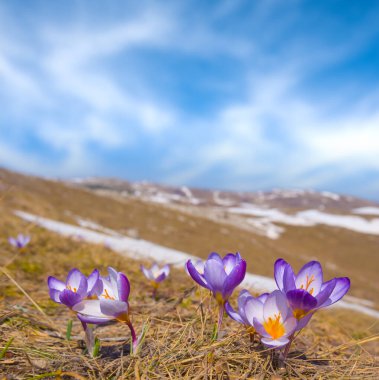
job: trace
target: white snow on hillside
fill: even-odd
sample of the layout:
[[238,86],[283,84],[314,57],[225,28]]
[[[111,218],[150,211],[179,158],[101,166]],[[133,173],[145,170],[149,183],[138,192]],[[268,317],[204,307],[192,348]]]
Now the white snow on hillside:
[[337,200],[336,201],[340,199],[340,195],[330,192],[326,191],[322,191],[321,194],[323,196],[327,198],[329,198],[333,200]]
[[379,207],[359,207],[361,208],[357,208],[353,210],[352,210],[355,214],[370,215],[375,215],[379,216]]
[[225,198],[221,198],[220,196],[220,192],[218,191],[214,191],[213,194],[213,199],[214,203],[220,206],[227,207],[228,207],[232,206],[235,202],[235,201]]
[[278,223],[296,226],[310,227],[319,224],[327,225],[333,227],[343,228],[362,233],[369,234],[379,235],[379,218],[368,220],[358,216],[352,215],[341,215],[325,213],[318,210],[309,210],[301,211],[293,215],[286,214],[277,209],[262,208],[252,204],[241,204],[242,207],[232,207],[228,209],[229,212],[241,215],[248,215],[257,217],[259,218],[250,218],[246,221],[255,227],[268,237],[274,239],[278,238],[284,230],[283,227],[280,231],[274,223]]
[[357,216],[341,215],[330,214],[321,212],[317,210],[308,210],[297,213],[297,215],[301,218],[320,224],[328,225],[334,227],[345,228],[354,231],[369,234],[379,235],[379,219],[374,219],[369,221],[363,218]]
[[[21,211],[15,211],[15,215],[26,221],[33,223],[64,236],[66,236],[77,240],[79,236],[81,241],[85,241],[90,243],[103,244],[117,253],[133,258],[146,259],[168,263],[174,266],[184,269],[184,264],[189,260],[198,260],[199,258],[184,252],[165,247],[142,239],[135,239],[118,234],[115,230],[112,234],[94,231],[90,229],[52,220]],[[274,280],[268,277],[247,273],[243,285],[258,292],[271,291],[277,288]],[[342,301],[336,304],[336,306],[347,308],[369,315],[379,319],[379,311],[370,308],[364,305],[371,301],[357,299],[353,302],[354,298],[350,298],[350,301]],[[85,221],[93,227],[109,230],[93,222]]]

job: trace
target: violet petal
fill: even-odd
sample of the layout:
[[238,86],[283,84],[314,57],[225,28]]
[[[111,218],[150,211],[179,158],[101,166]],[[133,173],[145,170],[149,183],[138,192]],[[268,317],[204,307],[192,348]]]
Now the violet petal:
[[207,283],[203,277],[196,269],[192,263],[191,260],[188,260],[186,264],[187,269],[189,274],[195,282],[196,282],[201,286],[205,288],[210,289],[209,285]]

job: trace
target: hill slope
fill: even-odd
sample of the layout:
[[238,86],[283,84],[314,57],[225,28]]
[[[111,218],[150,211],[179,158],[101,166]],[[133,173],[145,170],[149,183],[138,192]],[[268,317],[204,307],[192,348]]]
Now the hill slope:
[[[139,262],[118,255],[103,245],[90,245],[80,240],[64,238],[26,222],[14,215],[15,209],[78,226],[84,222],[90,228],[100,225],[117,233],[141,238],[161,245],[204,257],[212,250],[223,252],[239,250],[248,261],[249,271],[271,277],[273,262],[279,256],[288,259],[297,267],[311,258],[318,258],[324,263],[331,263],[326,268],[326,276],[349,275],[353,283],[351,294],[377,302],[374,282],[378,237],[322,225],[309,227],[285,226],[287,232],[274,241],[230,220],[218,220],[205,209],[204,213],[149,202],[129,197],[102,195],[56,182],[25,176],[2,170],[0,174],[0,196],[1,226],[0,233],[1,265],[6,265],[6,271],[29,295],[41,307],[42,313],[34,309],[32,303],[5,275],[1,276],[0,316],[1,344],[2,348],[13,336],[13,341],[4,361],[0,361],[0,372],[16,378],[26,378],[39,374],[55,373],[52,377],[57,377],[59,369],[92,379],[116,377],[174,378],[214,377],[239,378],[261,374],[280,374],[292,377],[325,377],[375,378],[378,369],[376,340],[378,332],[377,321],[361,314],[342,309],[319,312],[311,322],[311,329],[305,330],[298,339],[285,372],[271,365],[270,354],[257,344],[252,349],[242,328],[230,320],[226,320],[223,340],[210,344],[210,336],[214,319],[213,308],[208,309],[206,294],[196,292],[184,271],[174,269],[169,281],[162,286],[158,302],[151,300],[148,288],[139,271]],[[58,337],[59,332],[63,333],[70,312],[49,300],[46,285],[46,277],[51,274],[63,279],[68,270],[73,266],[80,267],[87,275],[94,266],[103,271],[110,264],[126,273],[132,282],[131,303],[135,324],[140,332],[143,322],[150,326],[141,356],[131,357],[120,351],[129,332],[123,326],[113,325],[99,329],[100,337],[104,338],[101,359],[89,360],[81,354],[79,324],[74,324],[74,341],[70,343]],[[30,232],[34,238],[25,253],[16,255],[6,242],[6,238],[21,231]],[[119,341],[106,340],[110,337],[121,337]]]

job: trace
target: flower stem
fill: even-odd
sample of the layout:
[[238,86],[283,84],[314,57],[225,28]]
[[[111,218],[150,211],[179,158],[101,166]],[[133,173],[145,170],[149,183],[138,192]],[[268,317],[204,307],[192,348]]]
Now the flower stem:
[[216,327],[216,331],[215,331],[213,339],[218,341],[220,332],[223,319],[224,311],[224,303],[219,303],[218,317],[218,321]]
[[285,362],[285,360],[286,360],[291,346],[294,339],[294,334],[292,334],[289,338],[289,342],[285,347],[282,357],[283,362]]
[[94,353],[95,339],[92,328],[87,325],[87,323],[83,322],[81,322],[84,330],[85,332],[85,341],[88,352],[91,357],[94,357]]
[[132,338],[132,353],[137,353],[138,346],[139,342],[134,329],[131,322],[129,321],[127,324],[130,330]]

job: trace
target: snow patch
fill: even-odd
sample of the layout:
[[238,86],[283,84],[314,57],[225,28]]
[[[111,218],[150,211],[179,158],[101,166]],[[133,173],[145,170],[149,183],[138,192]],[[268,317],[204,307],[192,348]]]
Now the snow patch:
[[310,227],[319,224],[328,225],[328,226],[348,229],[357,232],[368,234],[379,235],[379,218],[368,220],[358,216],[329,214],[318,210],[309,210],[301,211],[293,215],[288,215],[277,209],[261,208],[255,205],[246,203],[241,205],[243,207],[230,207],[227,212],[243,215],[247,215],[259,217],[259,219],[255,219],[251,218],[246,221],[256,227],[267,236],[273,239],[278,238],[284,229],[280,231],[274,223],[279,223],[288,225]]
[[378,215],[379,217],[379,207],[359,207],[361,208],[357,208],[353,210],[351,211],[356,214],[369,215]]
[[113,236],[121,236],[120,234],[115,231],[111,229],[106,228],[92,221],[76,217],[76,220],[78,224],[82,227],[90,229],[97,231],[103,232]]
[[379,219],[374,219],[369,221],[363,218],[357,216],[339,215],[325,213],[317,210],[308,210],[297,213],[297,217],[298,216],[314,223],[328,225],[334,227],[338,227],[347,229],[358,232],[369,234],[379,235]]
[[322,191],[321,194],[324,197],[329,198],[333,200],[337,200],[336,201],[340,199],[341,198],[340,195],[330,192],[326,191]]
[[213,194],[213,199],[214,203],[220,206],[227,207],[229,207],[236,203],[235,202],[229,199],[225,198],[221,198],[220,196],[220,192],[218,191],[214,191]]

